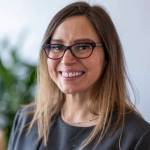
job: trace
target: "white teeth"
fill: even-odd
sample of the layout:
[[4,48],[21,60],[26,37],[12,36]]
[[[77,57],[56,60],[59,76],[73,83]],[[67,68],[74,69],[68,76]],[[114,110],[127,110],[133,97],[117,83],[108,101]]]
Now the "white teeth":
[[67,78],[70,77],[75,77],[80,76],[84,73],[82,72],[62,72],[62,76]]

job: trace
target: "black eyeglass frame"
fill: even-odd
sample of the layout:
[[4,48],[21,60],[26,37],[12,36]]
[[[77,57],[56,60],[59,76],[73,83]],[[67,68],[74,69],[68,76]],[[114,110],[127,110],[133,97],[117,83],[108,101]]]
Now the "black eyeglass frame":
[[[90,57],[92,54],[95,47],[103,47],[102,43],[97,43],[93,41],[91,42],[86,42],[82,43],[84,42],[78,43],[76,43],[72,45],[68,46],[66,46],[62,44],[46,44],[42,46],[44,47],[42,47],[45,52],[45,53],[47,57],[48,58],[54,60],[58,60],[62,58],[63,58],[64,55],[67,50],[70,50],[71,54],[76,58],[80,59],[84,59]],[[90,54],[88,56],[84,57],[78,57],[73,53],[72,48],[74,46],[78,44],[90,44],[92,48],[92,50]],[[65,48],[64,49],[62,56],[58,58],[53,58],[49,57],[49,55],[47,53],[46,49],[49,45],[51,47],[53,45],[61,45]]]

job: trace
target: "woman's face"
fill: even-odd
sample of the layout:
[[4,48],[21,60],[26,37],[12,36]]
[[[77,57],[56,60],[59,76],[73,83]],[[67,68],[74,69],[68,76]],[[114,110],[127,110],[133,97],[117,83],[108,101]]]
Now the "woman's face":
[[[79,59],[73,56],[69,50],[67,50],[62,58],[58,60],[53,60],[48,58],[47,61],[49,74],[51,78],[56,84],[61,91],[66,94],[71,94],[82,93],[87,91],[92,88],[93,84],[98,80],[102,72],[104,64],[104,51],[102,47],[95,47],[93,52],[91,56],[87,58],[83,59]],[[57,27],[52,37],[51,44],[62,44],[66,46],[82,42],[83,43],[88,41],[91,40],[97,43],[101,43],[101,42],[92,25],[86,17],[82,16],[75,16],[67,19]]]

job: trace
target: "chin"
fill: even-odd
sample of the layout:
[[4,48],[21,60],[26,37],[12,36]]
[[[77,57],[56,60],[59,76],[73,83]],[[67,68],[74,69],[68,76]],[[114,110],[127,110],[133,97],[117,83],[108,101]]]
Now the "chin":
[[73,94],[78,93],[78,91],[70,89],[66,89],[64,90],[65,89],[61,90],[64,94]]
[[59,89],[65,94],[73,94],[82,93],[88,90],[86,89],[75,89],[71,88],[73,89],[69,88],[65,88],[67,89]]

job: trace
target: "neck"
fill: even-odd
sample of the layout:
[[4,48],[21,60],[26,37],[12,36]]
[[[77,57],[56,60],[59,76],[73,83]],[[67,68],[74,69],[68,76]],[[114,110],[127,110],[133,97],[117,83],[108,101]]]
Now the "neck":
[[78,126],[88,126],[95,125],[96,123],[96,121],[98,117],[91,113],[88,106],[88,100],[89,96],[84,95],[86,94],[81,95],[77,94],[73,95],[72,94],[68,94],[67,93],[66,98],[63,108],[62,109],[61,115],[62,113],[62,119],[66,122],[70,124],[72,124]]

